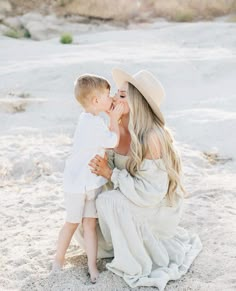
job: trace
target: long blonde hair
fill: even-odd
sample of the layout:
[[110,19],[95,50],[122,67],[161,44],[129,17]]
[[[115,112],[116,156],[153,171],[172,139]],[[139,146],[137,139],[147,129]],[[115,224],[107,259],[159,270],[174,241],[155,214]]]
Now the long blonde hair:
[[131,175],[135,175],[139,168],[148,151],[152,156],[153,154],[149,148],[150,136],[157,136],[161,146],[161,157],[165,165],[169,180],[168,190],[166,195],[171,203],[173,202],[175,197],[177,188],[185,194],[186,193],[181,181],[181,174],[182,170],[180,157],[173,143],[174,140],[170,131],[162,123],[158,117],[153,111],[143,96],[132,84],[128,83],[128,102],[130,110],[129,123],[129,131],[131,136],[131,140],[129,156],[126,166]]

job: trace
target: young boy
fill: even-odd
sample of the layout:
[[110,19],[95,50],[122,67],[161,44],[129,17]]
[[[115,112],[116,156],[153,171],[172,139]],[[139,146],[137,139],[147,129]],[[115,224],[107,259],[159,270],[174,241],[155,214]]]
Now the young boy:
[[[62,268],[64,262],[65,254],[68,248],[73,235],[79,224],[82,223],[84,232],[84,239],[86,251],[88,259],[88,266],[91,282],[96,283],[98,272],[96,264],[97,254],[96,220],[97,216],[95,204],[96,196],[101,192],[102,186],[108,181],[104,178],[96,175],[92,173],[88,165],[91,159],[97,154],[104,156],[105,148],[113,148],[118,145],[120,135],[118,122],[122,114],[123,109],[122,105],[112,108],[112,99],[110,96],[110,85],[107,80],[99,76],[86,74],[79,77],[76,81],[74,90],[77,101],[81,104],[84,109],[79,118],[78,124],[74,136],[74,141],[71,156],[67,159],[64,174],[64,187],[66,215],[66,221],[59,234],[56,256],[53,265],[53,271]],[[109,112],[110,122],[110,130],[105,124],[101,117],[97,114],[101,112]]]

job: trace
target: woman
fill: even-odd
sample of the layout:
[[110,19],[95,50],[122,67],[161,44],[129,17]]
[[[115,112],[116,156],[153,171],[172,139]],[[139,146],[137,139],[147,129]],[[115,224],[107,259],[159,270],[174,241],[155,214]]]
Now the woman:
[[164,96],[164,89],[151,73],[142,71],[132,76],[119,69],[113,69],[113,77],[119,89],[114,99],[114,106],[120,103],[124,103],[124,111],[120,123],[120,143],[114,152],[110,151],[108,161],[97,155],[90,163],[93,172],[106,178],[113,183],[113,190],[102,192],[96,202],[100,227],[104,240],[100,240],[100,256],[102,256],[102,251],[106,250],[106,256],[113,251],[115,258],[106,266],[110,271],[122,277],[130,287],[145,286],[155,286],[163,290],[169,280],[176,280],[186,273],[191,264],[202,248],[200,240],[197,235],[190,236],[187,231],[178,226],[180,220],[185,192],[181,180],[181,162],[173,143],[173,138],[165,126],[164,118],[159,108]]

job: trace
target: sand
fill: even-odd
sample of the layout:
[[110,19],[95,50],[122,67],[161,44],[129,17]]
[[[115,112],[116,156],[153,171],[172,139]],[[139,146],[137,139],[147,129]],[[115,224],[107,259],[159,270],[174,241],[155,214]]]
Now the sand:
[[[183,159],[186,187],[189,192],[181,225],[199,234],[203,243],[203,250],[185,276],[177,281],[169,282],[165,290],[185,291],[190,290],[200,291],[236,290],[236,198],[236,133],[236,24],[203,22],[188,24],[179,24],[162,22],[137,26],[130,26],[129,29],[86,34],[75,36],[76,44],[66,46],[59,43],[57,38],[47,41],[16,40],[0,36],[0,196],[1,200],[0,213],[1,226],[0,231],[0,290],[130,290],[123,280],[105,269],[106,260],[99,260],[100,278],[98,283],[94,286],[90,284],[87,275],[86,259],[74,241],[67,254],[65,270],[61,273],[50,276],[49,271],[54,254],[58,232],[63,222],[64,212],[62,185],[62,176],[65,159],[70,151],[72,136],[80,110],[73,98],[73,82],[78,75],[85,72],[102,74],[112,82],[114,92],[115,88],[111,78],[111,69],[116,66],[126,69],[132,73],[145,68],[153,72],[161,81],[166,89],[167,96],[162,108],[169,127],[173,130]],[[157,290],[154,288],[137,288],[136,290]]]

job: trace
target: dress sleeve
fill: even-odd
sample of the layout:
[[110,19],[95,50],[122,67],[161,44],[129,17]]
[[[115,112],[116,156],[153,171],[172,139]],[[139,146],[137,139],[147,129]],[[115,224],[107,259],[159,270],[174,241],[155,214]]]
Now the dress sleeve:
[[149,160],[144,162],[140,169],[135,176],[131,176],[126,169],[120,170],[114,167],[113,173],[111,179],[114,185],[114,189],[119,189],[124,196],[125,196],[135,204],[141,207],[148,207],[152,208],[158,206],[158,205],[166,195],[168,188],[168,184],[169,182],[167,173],[164,168],[162,162]]
[[108,158],[108,166],[113,170],[115,168],[114,161],[114,150],[106,150],[106,151]]

